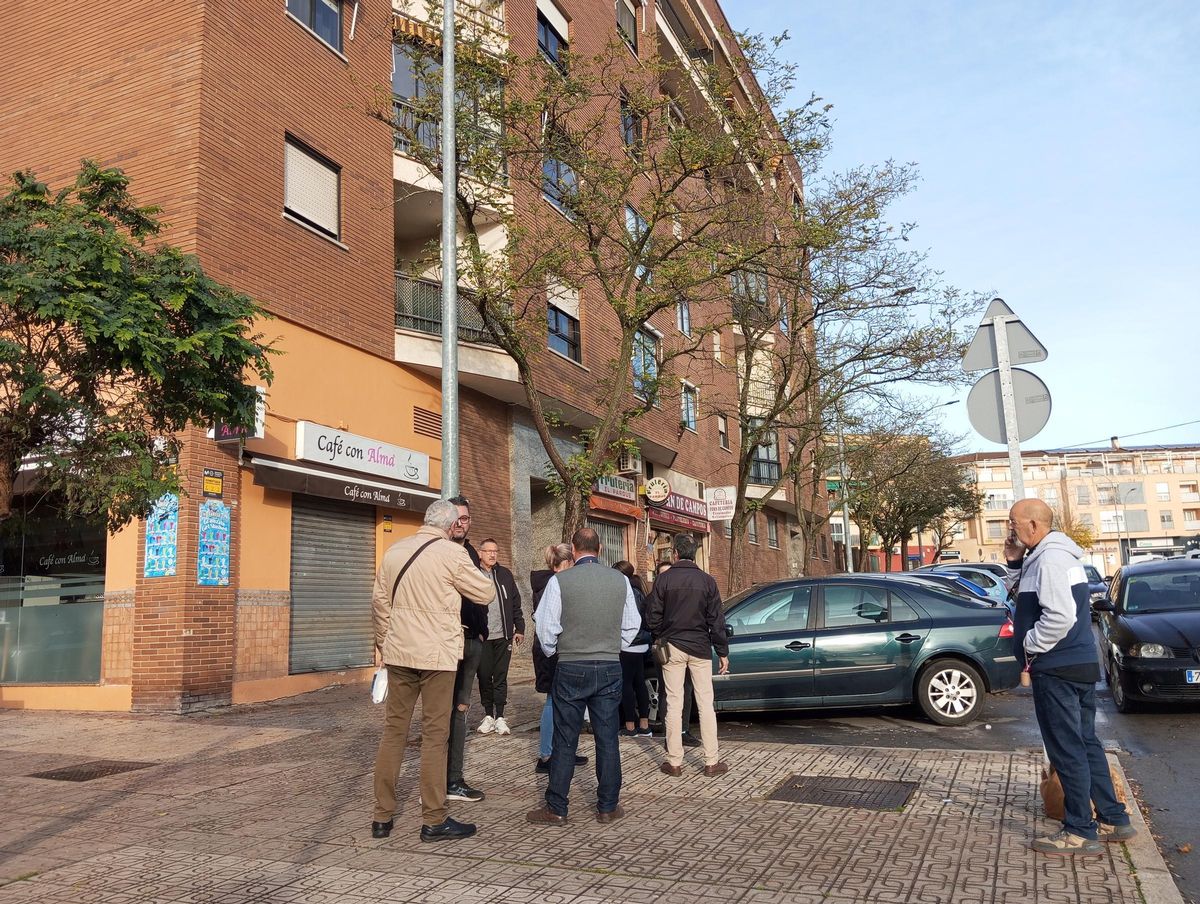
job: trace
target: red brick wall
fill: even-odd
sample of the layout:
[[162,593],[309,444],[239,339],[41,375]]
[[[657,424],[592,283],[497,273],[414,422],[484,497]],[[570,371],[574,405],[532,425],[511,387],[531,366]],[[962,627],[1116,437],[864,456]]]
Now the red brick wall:
[[509,405],[464,387],[460,387],[459,407],[460,425],[460,489],[470,502],[472,521],[470,537],[476,548],[485,537],[497,539],[500,550],[499,563],[511,568],[513,541],[510,504],[512,488],[510,435],[511,421]]

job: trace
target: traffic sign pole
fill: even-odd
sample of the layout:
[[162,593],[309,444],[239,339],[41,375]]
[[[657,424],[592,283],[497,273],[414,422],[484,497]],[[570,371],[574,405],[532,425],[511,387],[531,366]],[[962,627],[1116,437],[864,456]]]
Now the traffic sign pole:
[[1011,314],[1000,314],[991,319],[993,336],[1000,380],[1004,427],[1007,442],[1014,502],[1025,498],[1025,494],[1015,396],[1013,389],[1012,370],[1009,353],[1007,322],[1019,320],[1016,316]]

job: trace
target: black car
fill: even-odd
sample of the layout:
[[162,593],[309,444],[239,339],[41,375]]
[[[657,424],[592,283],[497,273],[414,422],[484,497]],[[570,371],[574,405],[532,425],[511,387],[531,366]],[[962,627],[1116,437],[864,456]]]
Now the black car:
[[716,708],[720,712],[820,708],[848,706],[917,704],[928,718],[941,725],[965,725],[981,713],[986,693],[1009,689],[1018,683],[1019,667],[1012,649],[1013,626],[1005,607],[997,607],[946,582],[901,575],[890,577],[871,574],[784,580],[760,584],[726,601],[725,617],[729,629],[730,673],[713,677]]
[[1125,566],[1113,578],[1109,600],[1094,601],[1093,607],[1098,613],[1102,640],[1101,657],[1117,710],[1128,713],[1143,702],[1200,702],[1200,559],[1154,561]]

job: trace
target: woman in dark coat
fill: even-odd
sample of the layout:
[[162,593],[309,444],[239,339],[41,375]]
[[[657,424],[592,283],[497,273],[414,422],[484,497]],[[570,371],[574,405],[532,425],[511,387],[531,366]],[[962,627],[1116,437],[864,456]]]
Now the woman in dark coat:
[[[549,773],[549,762],[552,751],[553,729],[553,709],[550,694],[557,662],[557,654],[547,657],[542,650],[535,634],[531,650],[535,674],[535,691],[547,694],[541,717],[539,755],[535,769],[538,773]],[[533,596],[533,613],[535,624],[538,605],[546,586],[553,575],[573,565],[572,550],[570,544],[564,543],[547,547],[545,551],[546,569],[530,572],[530,579]],[[586,757],[576,756],[576,765],[584,765],[588,761]]]

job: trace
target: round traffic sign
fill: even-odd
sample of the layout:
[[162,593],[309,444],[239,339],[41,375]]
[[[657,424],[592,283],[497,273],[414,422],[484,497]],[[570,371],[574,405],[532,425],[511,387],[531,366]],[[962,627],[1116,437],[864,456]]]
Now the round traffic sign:
[[[1051,411],[1051,397],[1046,384],[1034,374],[1024,369],[1011,368],[1018,436],[1021,441],[1030,439],[1039,433],[1048,422]],[[1007,443],[1003,414],[1003,403],[999,371],[992,371],[981,378],[970,391],[967,402],[968,415],[975,430],[990,441],[1000,444]]]

